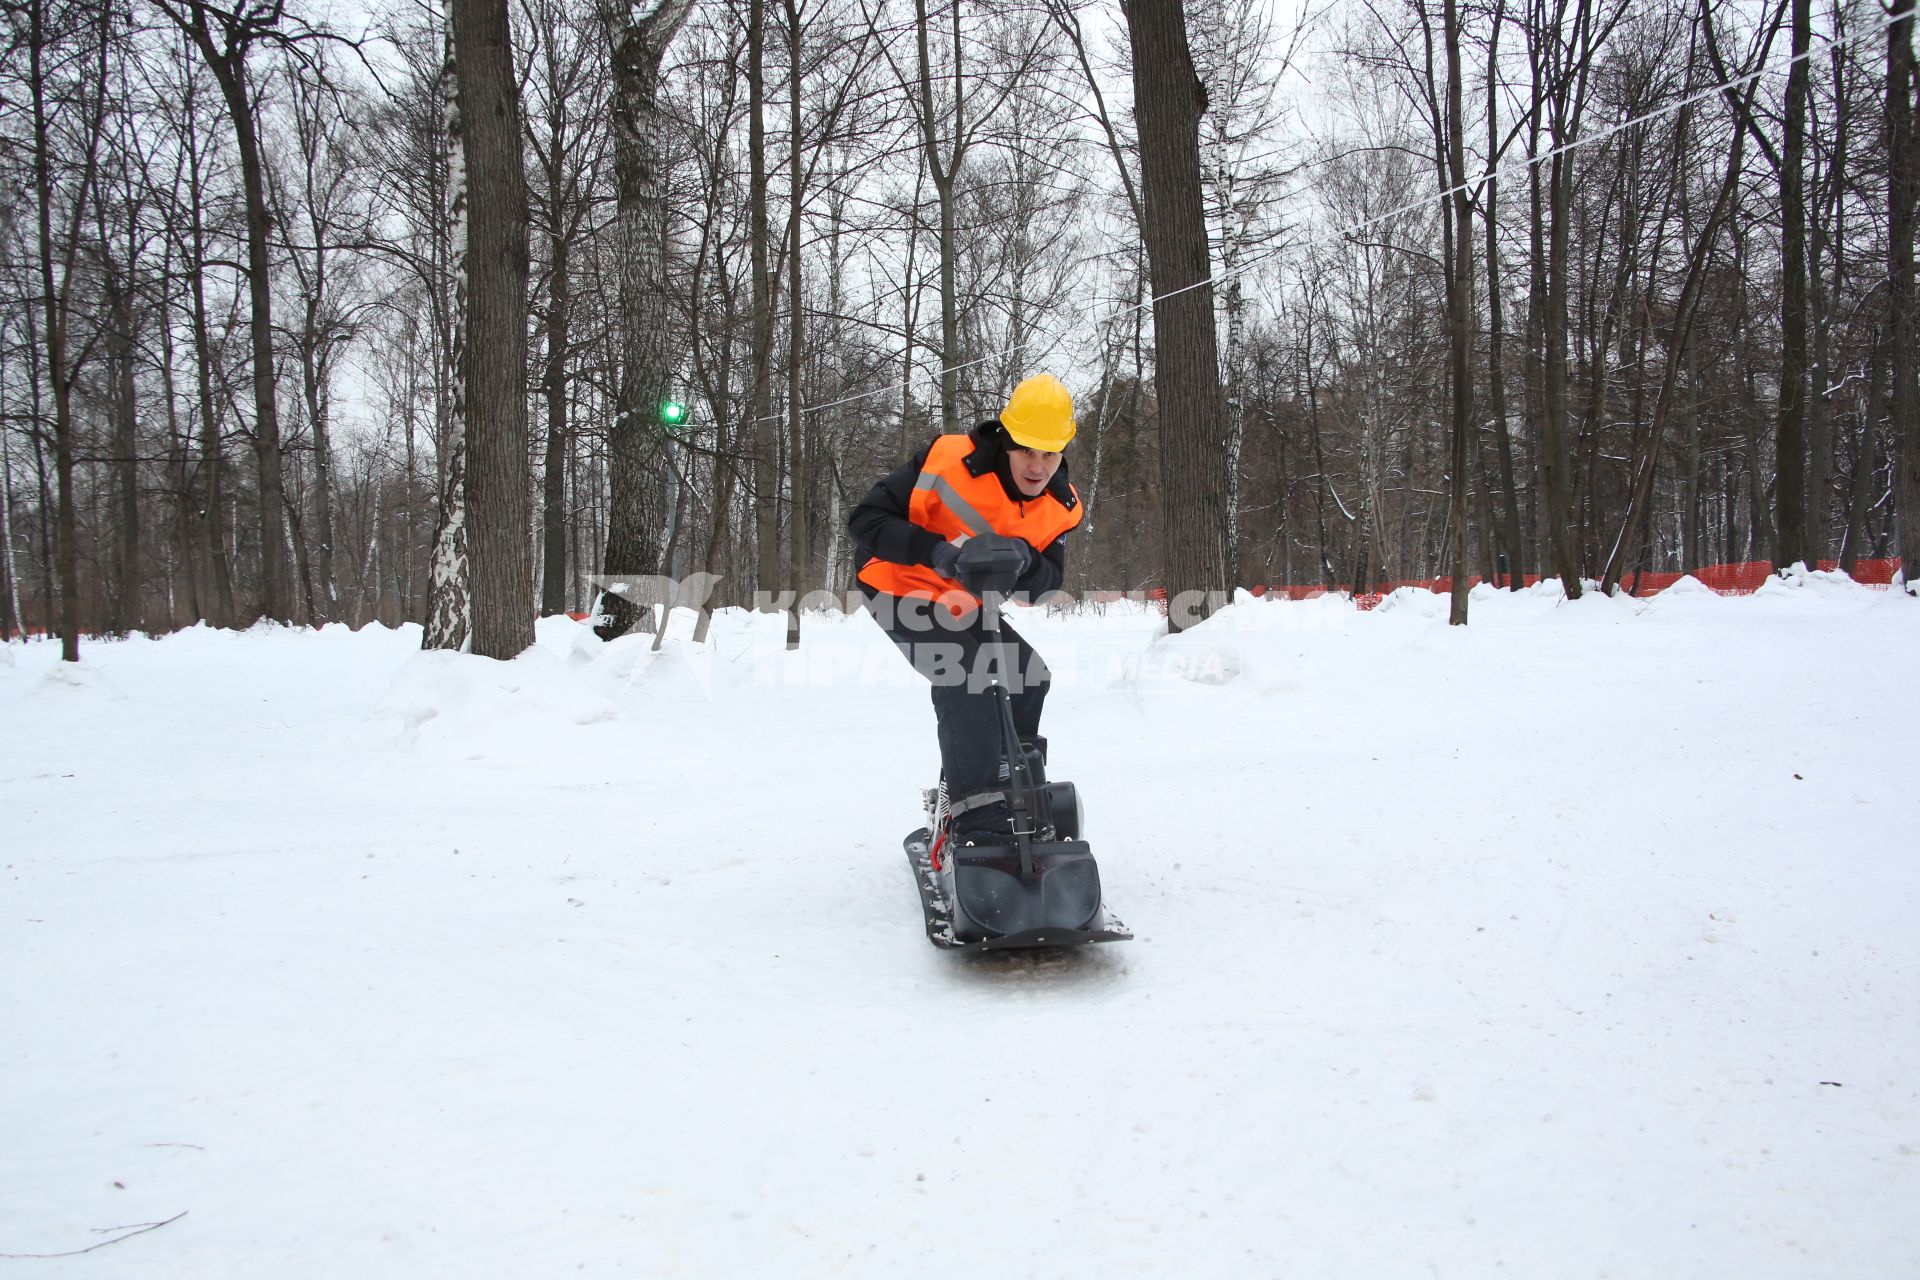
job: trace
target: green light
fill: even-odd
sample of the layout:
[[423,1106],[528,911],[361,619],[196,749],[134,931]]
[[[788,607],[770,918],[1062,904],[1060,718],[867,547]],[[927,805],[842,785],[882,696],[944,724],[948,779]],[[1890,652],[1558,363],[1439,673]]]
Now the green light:
[[662,403],[659,410],[661,423],[668,427],[676,427],[684,423],[688,416],[688,408],[684,403],[673,400],[667,400]]

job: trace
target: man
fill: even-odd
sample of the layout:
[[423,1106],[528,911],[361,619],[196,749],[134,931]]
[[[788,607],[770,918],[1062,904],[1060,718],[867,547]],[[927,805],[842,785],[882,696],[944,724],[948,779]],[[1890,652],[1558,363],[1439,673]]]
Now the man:
[[966,435],[944,435],[875,484],[848,519],[869,610],[919,672],[930,679],[954,840],[963,844],[1009,831],[1001,721],[987,678],[995,675],[1010,691],[1014,724],[1022,743],[1035,742],[1049,682],[1047,669],[1030,645],[1001,618],[998,632],[1016,656],[1010,669],[1000,669],[982,618],[981,600],[966,584],[995,553],[1019,563],[1013,594],[1033,599],[1059,588],[1065,572],[1066,535],[1084,514],[1061,454],[1076,432],[1071,396],[1058,378],[1042,373],[1019,383],[997,421],[982,423]]

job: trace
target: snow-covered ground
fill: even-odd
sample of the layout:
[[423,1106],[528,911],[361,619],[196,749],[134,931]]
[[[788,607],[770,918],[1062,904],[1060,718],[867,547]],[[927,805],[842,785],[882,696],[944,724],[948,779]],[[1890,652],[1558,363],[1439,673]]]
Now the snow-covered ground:
[[37,643],[0,667],[0,1255],[90,1253],[0,1264],[10,1277],[839,1276],[1152,1277],[1884,1277],[1920,1275],[1920,1014],[1919,603],[1816,574],[1734,600],[1683,585],[1651,601],[1479,592],[1472,627],[1449,630],[1440,598],[1406,591],[1364,615],[1343,600],[1243,604],[1172,642],[1140,611],[1021,620],[1057,672],[1048,718],[1055,774],[1080,784],[1111,904],[1139,940],[1080,952],[961,957],[927,946],[900,843],[936,763],[926,692],[867,619],[809,618],[803,649],[784,653],[779,618],[723,615],[710,647],[598,641],[561,619],[516,663],[417,653],[417,630],[207,632],[91,645],[77,670]]

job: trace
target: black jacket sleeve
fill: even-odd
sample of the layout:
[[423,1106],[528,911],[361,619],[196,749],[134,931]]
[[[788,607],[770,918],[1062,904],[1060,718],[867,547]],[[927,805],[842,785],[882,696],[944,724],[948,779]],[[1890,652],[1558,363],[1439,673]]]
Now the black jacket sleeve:
[[1062,533],[1035,557],[1026,572],[1016,581],[1015,592],[1036,599],[1060,589],[1064,576],[1067,543],[1070,533]]
[[931,552],[942,540],[938,535],[912,522],[909,512],[913,487],[930,451],[930,444],[901,466],[878,480],[849,515],[847,526],[856,546],[856,564],[863,564],[870,557],[897,564],[931,567]]

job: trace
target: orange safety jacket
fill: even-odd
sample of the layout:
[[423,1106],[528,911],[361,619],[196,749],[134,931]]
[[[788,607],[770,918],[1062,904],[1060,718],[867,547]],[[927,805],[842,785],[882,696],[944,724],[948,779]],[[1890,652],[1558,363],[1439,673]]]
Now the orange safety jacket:
[[[977,443],[967,434],[946,434],[935,439],[916,479],[908,510],[913,523],[950,541],[958,537],[992,533],[1023,538],[1039,552],[1080,523],[1084,510],[1070,484],[1074,502],[1070,507],[1049,491],[1021,502],[1010,497],[996,471],[975,475],[964,465]],[[958,583],[927,566],[899,564],[870,557],[858,572],[859,580],[876,590],[898,596],[916,596],[937,599],[961,612],[979,602]]]

